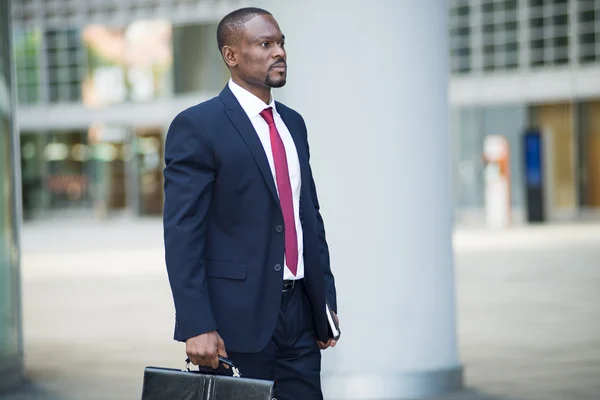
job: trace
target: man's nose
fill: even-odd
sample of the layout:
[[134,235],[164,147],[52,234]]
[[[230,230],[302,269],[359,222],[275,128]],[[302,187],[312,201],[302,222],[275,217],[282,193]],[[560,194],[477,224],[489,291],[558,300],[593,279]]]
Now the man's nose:
[[277,45],[273,54],[273,58],[281,58],[285,60],[286,56],[286,52],[283,46],[281,45]]

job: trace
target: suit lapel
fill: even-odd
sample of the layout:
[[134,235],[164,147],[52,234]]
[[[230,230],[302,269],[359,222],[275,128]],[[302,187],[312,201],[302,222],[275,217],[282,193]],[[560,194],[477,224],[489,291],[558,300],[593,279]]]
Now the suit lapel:
[[304,181],[307,176],[308,171],[307,170],[308,163],[307,156],[307,151],[300,131],[300,127],[296,124],[294,120],[288,113],[285,108],[276,102],[277,110],[288,129],[291,135],[295,145],[300,165],[302,186],[304,186]]
[[250,120],[227,85],[219,96],[224,104],[227,115],[246,144],[254,158],[264,179],[277,203],[279,205],[279,198],[277,193],[273,176],[262,144]]
[[299,215],[302,226],[304,224],[303,211],[304,193],[309,184],[304,184],[309,175],[308,164],[307,150],[301,135],[300,129],[292,118],[287,112],[285,108],[280,105],[280,103],[276,102],[277,110],[288,129],[293,139],[298,156],[300,165],[301,181],[301,186],[299,204]]

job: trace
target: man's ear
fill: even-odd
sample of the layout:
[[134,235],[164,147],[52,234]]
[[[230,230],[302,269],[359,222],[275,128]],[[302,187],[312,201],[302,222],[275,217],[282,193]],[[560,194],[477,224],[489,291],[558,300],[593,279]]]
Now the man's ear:
[[237,60],[237,56],[234,50],[231,46],[224,46],[222,49],[222,56],[225,62],[229,67],[233,67],[237,66],[238,62]]

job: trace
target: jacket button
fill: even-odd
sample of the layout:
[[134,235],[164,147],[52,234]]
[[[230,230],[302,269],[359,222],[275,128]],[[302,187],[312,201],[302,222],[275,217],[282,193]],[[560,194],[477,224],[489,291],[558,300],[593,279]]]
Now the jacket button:
[[279,234],[280,233],[284,230],[283,229],[282,225],[277,225],[276,230]]
[[279,264],[275,264],[274,269],[274,270],[278,272],[281,271],[281,265]]

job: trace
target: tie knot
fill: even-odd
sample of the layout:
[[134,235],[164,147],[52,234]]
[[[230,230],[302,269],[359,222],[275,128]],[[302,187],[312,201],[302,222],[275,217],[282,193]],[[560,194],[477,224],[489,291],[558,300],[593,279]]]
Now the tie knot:
[[275,124],[274,123],[273,111],[271,107],[269,107],[260,112],[260,114],[267,123],[267,124],[271,125]]

